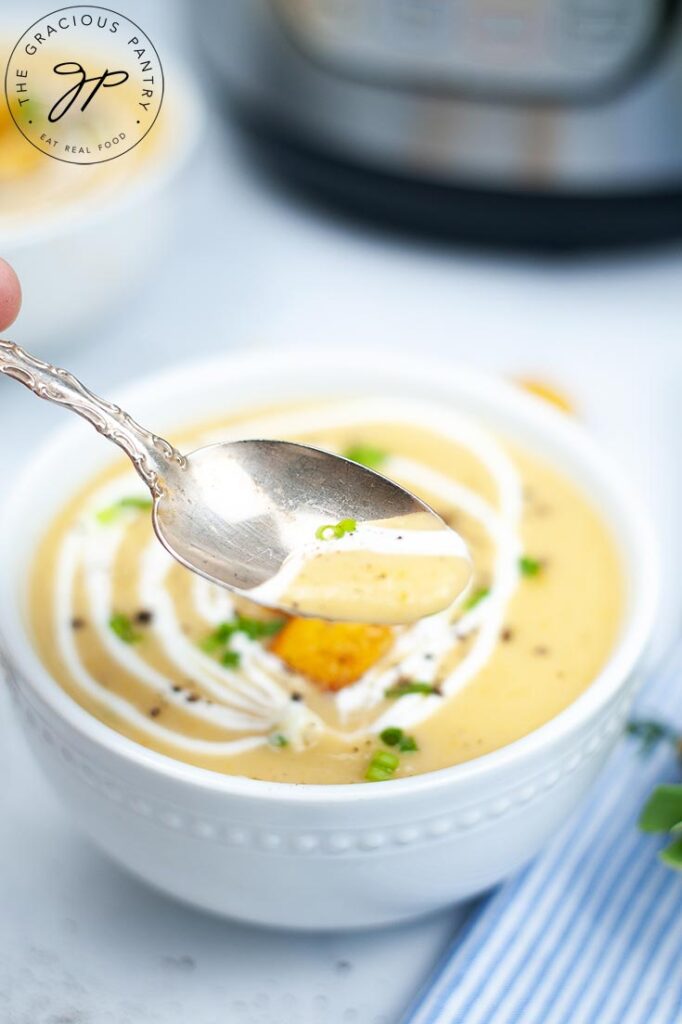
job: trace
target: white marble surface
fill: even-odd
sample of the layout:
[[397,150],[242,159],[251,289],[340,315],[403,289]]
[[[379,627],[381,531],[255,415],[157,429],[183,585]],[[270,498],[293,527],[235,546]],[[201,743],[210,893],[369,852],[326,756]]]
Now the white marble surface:
[[[325,217],[285,199],[246,164],[227,129],[221,143],[216,129],[196,157],[190,187],[177,197],[177,241],[141,283],[128,308],[84,328],[80,338],[62,338],[57,323],[49,354],[108,394],[137,373],[193,356],[258,345],[266,361],[268,347],[307,343],[326,347],[333,361],[348,343],[412,351],[418,359],[431,352],[505,373],[530,373],[558,381],[577,399],[582,415],[643,488],[653,510],[666,551],[666,589],[660,642],[678,627],[681,500],[678,448],[682,370],[679,299],[682,289],[682,249],[675,248],[618,258],[565,261],[487,256],[396,241]],[[459,914],[450,911],[414,926],[358,936],[309,937],[260,931],[215,920],[173,904],[120,873],[76,834],[32,764],[3,692],[0,696],[0,960],[0,1024],[338,1024],[391,1024],[456,926]],[[63,422],[64,413],[37,402],[13,384],[0,382],[0,456],[5,490],[9,488],[24,456]],[[162,38],[170,32],[159,5],[118,2],[121,7]],[[11,336],[31,347],[19,321]],[[72,301],[78,303],[78,282],[74,280]]]

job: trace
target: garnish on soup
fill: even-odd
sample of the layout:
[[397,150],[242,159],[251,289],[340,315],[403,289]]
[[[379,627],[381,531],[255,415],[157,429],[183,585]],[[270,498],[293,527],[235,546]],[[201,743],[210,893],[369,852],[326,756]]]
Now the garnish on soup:
[[109,619],[109,627],[116,636],[125,643],[130,644],[135,643],[142,639],[142,634],[135,630],[132,621],[129,616],[119,612],[114,612]]
[[151,511],[153,504],[151,499],[146,497],[132,496],[126,496],[98,511],[96,515],[98,522],[104,525],[109,525],[115,522],[127,511]]
[[538,575],[541,571],[543,566],[541,561],[524,554],[519,560],[519,570],[522,575],[528,577],[533,577]]
[[391,627],[351,623],[335,623],[313,619],[293,619],[284,628],[271,645],[270,650],[279,657],[286,666],[325,689],[333,691],[341,689],[355,682],[385,655],[393,643],[394,633]]

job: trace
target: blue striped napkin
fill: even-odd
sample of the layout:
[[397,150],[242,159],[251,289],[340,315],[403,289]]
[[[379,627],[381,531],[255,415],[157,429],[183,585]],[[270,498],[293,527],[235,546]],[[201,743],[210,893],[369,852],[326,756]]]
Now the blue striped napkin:
[[[636,823],[643,804],[656,784],[679,780],[680,770],[670,743],[662,743],[646,758],[634,739],[623,739],[586,803],[539,859],[476,908],[427,985],[409,1009],[403,1024],[682,1024],[682,873],[663,866],[657,858],[659,838],[638,832]],[[680,645],[666,667],[645,690],[637,709],[643,716],[682,723],[682,649]]]

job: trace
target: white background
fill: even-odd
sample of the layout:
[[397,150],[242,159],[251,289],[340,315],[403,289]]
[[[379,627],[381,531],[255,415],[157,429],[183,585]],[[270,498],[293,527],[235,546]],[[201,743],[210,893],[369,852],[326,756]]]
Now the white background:
[[[267,362],[267,347],[308,344],[327,348],[331,360],[358,344],[413,352],[421,360],[430,352],[504,373],[528,373],[555,381],[576,399],[581,414],[642,488],[658,524],[666,564],[661,643],[679,626],[680,485],[682,249],[676,247],[619,257],[561,260],[500,257],[402,242],[324,216],[285,197],[248,164],[229,129],[210,115],[211,135],[199,148],[185,190],[177,196],[177,242],[151,267],[125,310],[110,314],[77,337],[51,339],[49,356],[67,365],[95,389],[109,395],[138,373],[197,356],[259,345]],[[457,925],[459,914],[451,910],[418,925],[357,936],[309,937],[265,932],[219,921],[182,908],[129,879],[77,835],[31,762],[4,693],[0,697],[0,1024],[337,1024],[392,1024]],[[41,404],[10,382],[0,383],[0,456],[4,486],[8,491],[24,457],[64,422],[63,412]],[[182,40],[175,4],[118,1],[118,7],[142,24],[162,53]],[[47,12],[46,4],[22,3],[10,0],[9,15],[0,15],[0,33]],[[9,336],[41,352],[22,331],[20,320]],[[40,302],[40,296],[28,293],[26,303]],[[77,280],[71,301],[79,302]]]

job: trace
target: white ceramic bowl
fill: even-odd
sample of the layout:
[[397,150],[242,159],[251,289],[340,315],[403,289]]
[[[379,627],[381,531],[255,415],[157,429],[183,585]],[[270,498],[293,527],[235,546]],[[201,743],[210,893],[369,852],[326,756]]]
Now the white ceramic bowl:
[[406,919],[482,892],[522,866],[552,837],[586,792],[620,732],[654,619],[658,583],[655,553],[646,520],[635,497],[581,429],[568,418],[505,383],[449,365],[432,365],[379,355],[267,352],[186,366],[142,382],[120,398],[139,420],[161,431],[242,405],[316,395],[391,393],[434,399],[482,416],[493,426],[548,457],[592,494],[619,545],[627,582],[627,605],[621,634],[608,664],[587,691],[563,713],[523,739],[477,760],[424,775],[374,785],[300,786],[229,777],[181,763],[141,747],[92,718],[60,689],[33,652],[24,619],[26,574],[37,539],[66,497],[115,452],[80,422],[70,426],[36,456],[5,505],[0,524],[0,630],[8,675],[33,750],[78,823],[110,856],[153,885],[181,899],[215,912],[269,925],[327,929],[380,925]]

